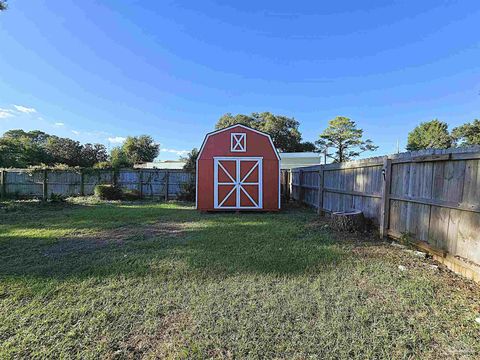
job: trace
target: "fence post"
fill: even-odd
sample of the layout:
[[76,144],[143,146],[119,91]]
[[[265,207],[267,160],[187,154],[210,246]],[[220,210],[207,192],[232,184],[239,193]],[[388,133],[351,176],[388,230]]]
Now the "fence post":
[[143,198],[143,173],[142,169],[140,169],[138,170],[139,174],[138,178],[139,180],[139,194],[140,198]]
[[288,203],[290,202],[290,171],[288,170],[284,170],[284,188],[285,202]]
[[323,198],[324,178],[324,170],[322,166],[320,166],[319,174],[319,178],[318,197],[318,203],[317,214],[322,215],[324,214],[323,209]]
[[166,170],[165,175],[165,179],[164,183],[165,189],[165,201],[168,201],[169,183],[169,172],[170,171]]
[[5,170],[1,170],[0,177],[0,193],[1,199],[5,199],[6,197],[6,172]]
[[304,190],[303,185],[304,181],[303,169],[300,169],[299,174],[299,199],[300,203],[304,203]]
[[80,169],[80,195],[83,196],[85,195],[84,186],[84,169],[82,169],[84,168]]
[[113,170],[113,176],[112,180],[113,184],[112,185],[116,187],[118,184],[118,180],[119,170],[120,169],[116,168],[114,169]]
[[390,197],[391,183],[391,175],[392,161],[385,156],[382,172],[383,176],[382,189],[382,197],[380,217],[380,238],[384,238],[387,234],[389,222]]
[[42,193],[42,197],[43,201],[47,201],[48,199],[48,182],[47,184],[48,178],[48,171],[49,170],[45,169],[43,171],[43,180]]
[[293,174],[292,169],[289,169],[288,172],[288,186],[289,202],[292,198],[293,200]]

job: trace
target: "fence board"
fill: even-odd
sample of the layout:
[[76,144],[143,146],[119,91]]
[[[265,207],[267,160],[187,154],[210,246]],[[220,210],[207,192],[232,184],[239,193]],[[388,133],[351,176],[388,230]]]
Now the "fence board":
[[480,205],[480,160],[467,160],[465,166],[465,178],[464,185],[462,202],[466,204],[475,205]]

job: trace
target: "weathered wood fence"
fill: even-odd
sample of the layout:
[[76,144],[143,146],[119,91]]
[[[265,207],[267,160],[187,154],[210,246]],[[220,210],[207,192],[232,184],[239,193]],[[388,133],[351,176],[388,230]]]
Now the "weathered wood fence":
[[474,264],[480,264],[480,147],[458,149],[432,150],[405,153],[338,164],[329,164],[293,169],[288,176],[281,176],[284,183],[283,189],[294,199],[317,208],[322,213],[355,209],[360,210],[379,227],[380,235],[413,240],[440,260],[449,262],[449,266],[470,277],[480,279],[479,268]]
[[183,184],[193,183],[195,179],[194,174],[182,170],[136,169],[109,170],[101,169],[57,170],[50,169],[44,170],[13,169],[0,170],[0,194],[2,198],[39,198],[48,199],[52,194],[63,196],[73,196],[92,195],[97,184],[116,184],[122,188],[137,191],[144,197],[150,197],[166,199],[175,199],[183,189]]

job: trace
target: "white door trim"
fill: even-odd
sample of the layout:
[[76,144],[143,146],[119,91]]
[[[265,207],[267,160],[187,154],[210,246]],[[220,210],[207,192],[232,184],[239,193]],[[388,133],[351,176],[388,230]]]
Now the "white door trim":
[[[263,157],[214,157],[214,209],[263,209]],[[223,200],[219,204],[218,193],[218,185],[233,185],[232,189]],[[243,178],[240,177],[241,163],[243,161],[254,161],[256,163]],[[236,166],[235,171],[235,180],[232,177],[221,163],[221,161],[234,161]],[[257,186],[258,190],[258,202],[254,201],[242,185]],[[232,182],[218,182],[218,170],[220,166]],[[241,206],[240,200],[242,191],[255,206]],[[244,182],[257,167],[258,169],[258,182]],[[236,206],[223,206],[223,203],[230,197],[233,192],[235,192],[236,202],[235,200]]]

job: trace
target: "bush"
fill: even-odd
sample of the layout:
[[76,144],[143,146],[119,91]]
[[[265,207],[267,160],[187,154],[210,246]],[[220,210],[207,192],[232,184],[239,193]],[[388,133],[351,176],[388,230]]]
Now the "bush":
[[19,205],[13,202],[8,202],[6,203],[0,203],[0,213],[2,212],[9,213],[18,211],[22,208]]
[[141,199],[140,191],[136,190],[122,189],[120,187],[113,185],[97,185],[94,190],[94,193],[97,198],[104,200],[125,200],[132,201]]
[[95,185],[94,193],[97,198],[104,200],[118,200],[122,199],[123,195],[122,190],[118,187],[114,185],[97,185],[96,187]]
[[93,166],[94,169],[108,169],[112,168],[112,164],[108,161],[104,161],[96,163]]
[[196,186],[194,182],[188,182],[190,183],[185,183],[181,185],[181,191],[178,196],[178,199],[184,201],[191,201],[191,202],[195,201],[196,193]]
[[50,199],[49,197],[50,202],[55,203],[61,203],[66,202],[66,197],[60,194],[52,193],[51,192]]
[[132,201],[141,199],[141,195],[139,191],[138,190],[134,190],[124,189],[122,191],[123,199],[126,200]]
[[31,171],[44,170],[48,169],[49,170],[55,170],[68,171],[70,170],[77,171],[81,170],[79,166],[72,166],[62,163],[56,163],[52,165],[49,165],[42,163],[41,164],[33,165],[28,166],[27,169]]

